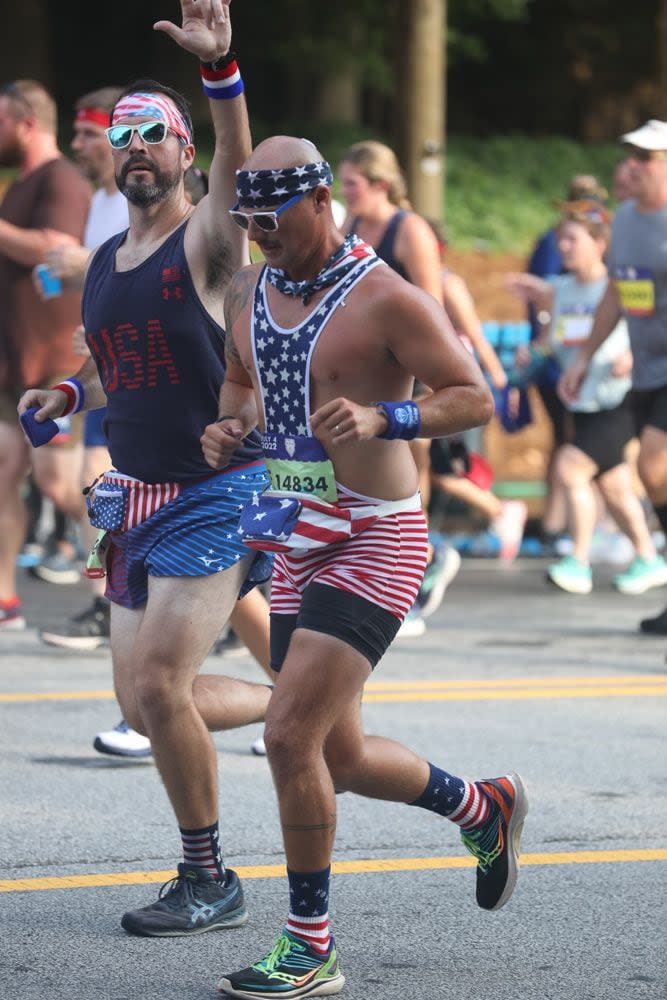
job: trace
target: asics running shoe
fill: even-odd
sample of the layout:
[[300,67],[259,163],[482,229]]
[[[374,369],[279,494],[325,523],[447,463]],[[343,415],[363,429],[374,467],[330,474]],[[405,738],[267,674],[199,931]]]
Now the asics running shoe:
[[521,777],[516,772],[502,777],[477,781],[476,786],[491,800],[492,810],[488,821],[473,831],[462,831],[461,838],[465,847],[478,860],[477,869],[476,896],[478,906],[488,910],[496,910],[504,906],[512,894],[518,877],[520,840],[525,817],[528,811],[527,793]]
[[218,991],[229,996],[245,998],[295,998],[305,996],[328,996],[337,994],[342,990],[345,980],[339,969],[335,943],[332,937],[328,953],[324,955],[317,953],[306,942],[284,931],[276,941],[270,954],[252,966],[223,978],[218,984]]
[[143,908],[125,913],[121,920],[121,926],[129,933],[141,936],[158,937],[181,936],[240,926],[247,922],[248,916],[244,903],[242,887],[237,875],[230,869],[226,869],[226,882],[222,884],[214,879],[207,871],[186,863],[179,863],[177,876],[163,885],[156,902]]

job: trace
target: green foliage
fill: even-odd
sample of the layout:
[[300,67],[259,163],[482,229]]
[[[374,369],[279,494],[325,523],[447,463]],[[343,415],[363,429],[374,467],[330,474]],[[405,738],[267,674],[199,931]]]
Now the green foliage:
[[529,138],[520,134],[480,139],[467,137],[451,137],[447,144],[445,217],[448,239],[453,247],[468,248],[479,246],[495,251],[528,252],[536,235],[552,225],[555,217],[554,200],[563,198],[569,178],[575,173],[593,173],[605,186],[610,187],[614,165],[623,157],[619,144],[584,145],[563,137]]

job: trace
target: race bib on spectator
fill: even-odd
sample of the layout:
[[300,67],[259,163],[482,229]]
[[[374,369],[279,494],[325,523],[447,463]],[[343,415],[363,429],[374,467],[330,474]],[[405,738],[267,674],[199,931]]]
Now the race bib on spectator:
[[655,313],[655,286],[652,272],[645,268],[617,268],[614,275],[615,286],[623,309],[628,316],[649,316]]
[[563,313],[558,318],[553,335],[556,342],[560,345],[566,347],[578,346],[588,340],[592,327],[593,313]]

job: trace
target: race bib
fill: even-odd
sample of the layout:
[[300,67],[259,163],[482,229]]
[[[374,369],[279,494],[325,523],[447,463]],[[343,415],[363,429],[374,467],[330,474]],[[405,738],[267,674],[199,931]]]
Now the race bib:
[[645,268],[618,268],[615,273],[614,280],[617,292],[623,309],[628,316],[649,316],[655,313],[655,287],[652,272]]
[[553,333],[554,340],[560,345],[566,347],[577,346],[588,340],[592,327],[593,315],[585,313],[577,314],[570,314],[564,313],[559,316]]
[[266,433],[261,436],[267,470],[273,491],[308,494],[332,502],[338,500],[334,468],[323,447],[316,438],[303,436],[290,436]]

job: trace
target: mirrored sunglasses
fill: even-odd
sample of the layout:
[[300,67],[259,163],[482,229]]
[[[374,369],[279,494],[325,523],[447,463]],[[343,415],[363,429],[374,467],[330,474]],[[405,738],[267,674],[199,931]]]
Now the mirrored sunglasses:
[[268,212],[264,211],[250,212],[244,212],[238,209],[238,203],[233,208],[229,210],[229,214],[238,226],[246,232],[251,221],[260,229],[265,232],[274,232],[278,230],[279,224],[279,216],[288,208],[297,202],[305,196],[306,192],[301,192],[291,198],[274,211]]
[[135,125],[113,125],[105,130],[110,145],[115,149],[124,149],[130,145],[135,132],[139,133],[140,138],[147,144],[158,144],[164,141],[169,130],[165,122],[159,121],[150,121]]

